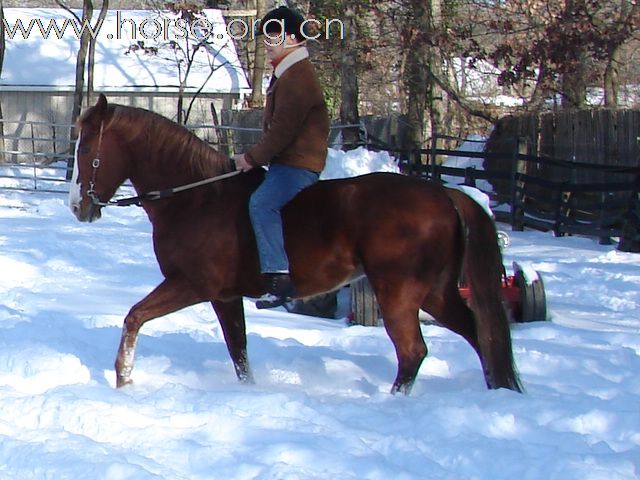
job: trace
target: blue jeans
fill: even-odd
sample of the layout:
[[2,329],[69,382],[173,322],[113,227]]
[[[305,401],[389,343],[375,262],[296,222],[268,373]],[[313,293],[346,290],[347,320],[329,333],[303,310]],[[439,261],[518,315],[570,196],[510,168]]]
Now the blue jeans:
[[282,221],[280,212],[283,206],[302,190],[318,181],[319,174],[308,170],[279,164],[273,164],[269,168],[262,183],[251,196],[249,204],[249,212],[255,235],[258,249],[262,273],[289,273],[289,263],[284,247],[284,243]]

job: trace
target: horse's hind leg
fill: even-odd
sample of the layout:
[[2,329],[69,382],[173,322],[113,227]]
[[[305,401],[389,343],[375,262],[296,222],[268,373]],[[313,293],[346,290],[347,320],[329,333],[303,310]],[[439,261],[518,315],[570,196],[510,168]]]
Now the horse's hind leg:
[[432,291],[422,304],[422,309],[434,317],[437,323],[463,337],[472,347],[476,352],[482,364],[483,361],[479,345],[475,321],[473,313],[461,297],[457,285],[452,284],[440,292]]
[[188,306],[198,303],[203,300],[192,289],[186,281],[177,279],[166,279],[142,300],[133,306],[125,318],[121,340],[115,363],[116,377],[116,384],[119,388],[131,382],[131,373],[133,369],[136,344],[139,331],[143,324],[148,321],[176,311]]
[[[391,393],[400,392],[409,395],[422,362],[427,354],[427,348],[422,335],[418,318],[418,311],[420,294],[411,292],[412,289],[406,286],[402,287],[402,282],[390,282],[383,288],[376,288],[376,294],[383,319],[385,328],[395,347],[398,364],[397,376],[391,389]],[[395,285],[391,289],[389,285]]]
[[457,286],[449,286],[442,292],[431,292],[429,296],[423,301],[422,309],[434,317],[437,323],[460,335],[479,353],[479,347],[474,317],[472,312],[460,295]]
[[253,375],[249,367],[247,352],[246,330],[243,303],[242,297],[231,301],[213,301],[212,304],[224,333],[225,341],[237,375],[239,380],[243,383],[254,383]]

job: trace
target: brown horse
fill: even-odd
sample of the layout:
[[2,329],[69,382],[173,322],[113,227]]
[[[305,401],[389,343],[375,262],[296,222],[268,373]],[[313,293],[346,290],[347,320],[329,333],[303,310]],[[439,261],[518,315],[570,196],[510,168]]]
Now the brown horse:
[[[283,211],[286,250],[290,260],[292,279],[301,298],[333,290],[367,274],[377,297],[385,327],[397,352],[398,370],[391,391],[409,393],[427,351],[417,315],[420,308],[432,315],[440,324],[463,336],[479,355],[488,388],[506,388],[522,391],[513,359],[509,326],[501,301],[502,261],[493,221],[474,200],[464,194],[427,181],[396,174],[379,173],[341,180],[322,181],[300,193]],[[146,192],[167,190],[231,172],[234,164],[186,129],[158,115],[142,109],[110,104],[102,94],[94,107],[89,108],[79,120],[74,175],[70,195],[70,208],[80,221],[94,221],[124,181],[130,179],[153,226],[153,245],[164,281],[130,310],[124,321],[122,337],[115,364],[118,387],[130,383],[138,332],[145,322],[197,303],[211,301],[218,318],[239,380],[253,382],[248,362],[243,297],[257,297],[264,293],[255,242],[248,215],[248,197],[264,178],[262,168],[180,192],[167,198],[151,199]],[[459,296],[458,281],[462,271],[473,291],[471,310]]]

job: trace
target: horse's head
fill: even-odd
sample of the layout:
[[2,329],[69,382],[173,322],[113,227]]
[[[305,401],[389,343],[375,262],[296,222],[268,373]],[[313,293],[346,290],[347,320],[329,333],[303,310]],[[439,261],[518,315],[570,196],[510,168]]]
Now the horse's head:
[[108,105],[106,97],[101,94],[96,104],[85,111],[76,123],[78,135],[75,152],[74,170],[69,195],[69,205],[76,218],[83,222],[91,222],[101,217],[101,208],[112,198],[118,187],[127,179],[127,154],[124,143],[117,138],[111,121],[113,117],[114,106]]

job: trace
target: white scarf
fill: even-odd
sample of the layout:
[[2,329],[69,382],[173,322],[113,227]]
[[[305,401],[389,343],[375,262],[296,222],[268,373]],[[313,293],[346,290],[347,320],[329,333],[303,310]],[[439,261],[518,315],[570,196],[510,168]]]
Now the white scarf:
[[302,46],[297,48],[293,51],[285,56],[275,68],[274,75],[279,78],[286,70],[296,63],[309,57],[309,53],[306,47]]

